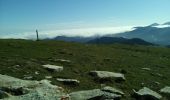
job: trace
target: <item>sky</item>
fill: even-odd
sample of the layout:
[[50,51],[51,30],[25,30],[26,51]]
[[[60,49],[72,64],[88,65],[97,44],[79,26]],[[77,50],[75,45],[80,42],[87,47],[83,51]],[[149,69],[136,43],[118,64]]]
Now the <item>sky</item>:
[[170,0],[0,0],[0,38],[34,38],[35,30],[38,29],[41,38],[54,37],[59,35],[76,36],[88,36],[99,35],[112,34],[127,31],[133,30],[133,26],[148,25],[156,22],[158,23],[162,23],[170,21]]

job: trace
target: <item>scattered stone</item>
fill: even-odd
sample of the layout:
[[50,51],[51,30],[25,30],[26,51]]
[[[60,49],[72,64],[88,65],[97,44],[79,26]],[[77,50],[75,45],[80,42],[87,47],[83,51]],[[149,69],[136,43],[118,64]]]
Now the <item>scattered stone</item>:
[[33,76],[28,75],[24,75],[24,79],[29,80],[33,79]]
[[160,85],[160,82],[153,82],[157,85]]
[[144,89],[140,89],[137,93],[134,89],[134,93],[136,94],[134,94],[137,100],[159,100],[163,97],[161,95],[154,91],[146,87],[142,88]]
[[163,77],[163,75],[159,73],[156,73],[157,76],[162,77]]
[[51,79],[53,77],[51,76],[45,76],[45,79]]
[[77,85],[81,82],[75,79],[67,79],[57,78],[57,81],[62,82],[65,84],[72,85]]
[[52,65],[46,64],[48,65],[43,65],[44,68],[50,71],[55,71],[59,72],[63,70],[63,67],[61,66]]
[[151,75],[161,77],[163,77],[163,75],[159,73],[151,73]]
[[37,71],[34,73],[37,75],[39,75],[39,72]]
[[83,91],[73,92],[68,95],[70,95],[70,99],[73,100],[109,100],[107,99],[112,100],[119,100],[121,97],[121,95],[113,94],[115,93],[104,92],[99,89],[92,89],[94,90],[89,90]]
[[59,62],[70,63],[72,61],[69,60],[61,59],[57,59],[54,61]]
[[161,93],[168,94],[170,95],[170,87],[167,86],[163,88],[160,90]]
[[100,90],[107,92],[113,93],[121,95],[123,95],[125,94],[121,91],[115,88],[108,86],[105,87]]
[[2,75],[0,74],[0,92],[0,99],[7,100],[61,100],[63,96],[66,96],[66,94],[61,91],[60,87],[53,85],[47,80],[37,81],[23,80],[16,78],[5,75]]
[[142,68],[142,70],[150,71],[152,69],[148,68]]
[[101,79],[106,80],[104,79],[108,80],[106,79],[110,80],[112,79],[119,80],[120,81],[125,80],[124,74],[111,72],[105,71],[91,71],[90,74],[95,77],[99,79]]

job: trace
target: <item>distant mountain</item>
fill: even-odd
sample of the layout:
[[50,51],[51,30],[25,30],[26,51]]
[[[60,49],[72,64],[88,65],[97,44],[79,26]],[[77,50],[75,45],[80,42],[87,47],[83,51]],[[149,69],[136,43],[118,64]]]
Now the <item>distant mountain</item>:
[[53,40],[58,40],[70,42],[77,42],[84,43],[91,40],[95,38],[96,37],[80,37],[76,36],[74,37],[62,36],[58,36],[52,39]]
[[161,25],[157,23],[154,23],[148,26],[152,26],[150,27]]
[[112,35],[107,35],[113,37],[118,37],[133,38],[140,38],[146,41],[157,44],[164,45],[170,45],[170,27],[165,27],[161,28],[155,27],[151,27],[154,25],[154,26],[158,24],[154,24],[152,25],[144,27],[135,27],[135,29],[131,31],[126,32]]
[[[121,33],[113,34],[109,35],[105,35],[103,39],[105,39],[105,37],[117,37],[121,37],[129,39],[135,38],[150,42],[150,43],[162,45],[170,45],[170,22],[167,22],[163,24],[154,23],[150,25],[143,27],[134,27],[134,30]],[[54,38],[51,39],[54,40],[60,40],[70,42],[76,42],[85,43],[89,41],[95,41],[93,40],[98,39],[101,38],[96,36],[88,37],[83,37],[75,36],[71,37],[65,36],[58,36]],[[112,42],[116,41],[118,39],[120,43],[120,40],[123,38],[114,38],[116,39],[113,41],[112,39]],[[110,38],[106,38],[108,39]]]
[[128,38],[118,37],[100,37],[102,38],[97,38],[93,40],[88,41],[87,43],[94,44],[110,44],[117,43],[128,44],[135,45],[133,44],[146,45],[152,45],[154,44],[150,43],[138,38],[126,39]]
[[167,22],[162,25],[170,25],[170,22]]

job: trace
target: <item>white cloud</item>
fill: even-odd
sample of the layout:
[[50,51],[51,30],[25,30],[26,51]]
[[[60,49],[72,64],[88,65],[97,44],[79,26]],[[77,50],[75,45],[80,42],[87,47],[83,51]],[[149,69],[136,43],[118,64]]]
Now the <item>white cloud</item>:
[[[133,26],[124,26],[120,27],[103,27],[87,28],[82,28],[70,29],[54,30],[39,30],[40,39],[41,38],[50,38],[63,35],[68,36],[81,36],[86,37],[98,35],[98,36],[102,36],[108,34],[114,34],[123,32],[128,31],[130,31],[134,29]],[[33,32],[27,32],[15,34],[3,35],[2,34],[1,38],[15,38],[30,39],[35,39],[36,37],[34,30]]]
[[160,25],[156,26],[153,27],[162,28],[170,27],[170,25]]

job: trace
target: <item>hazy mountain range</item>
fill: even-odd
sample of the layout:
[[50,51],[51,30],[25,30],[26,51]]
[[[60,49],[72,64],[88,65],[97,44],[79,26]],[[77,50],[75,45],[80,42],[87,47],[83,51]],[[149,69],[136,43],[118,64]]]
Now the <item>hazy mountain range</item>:
[[139,38],[144,40],[150,42],[157,44],[164,45],[169,45],[170,43],[170,22],[168,22],[166,23],[161,25],[156,23],[150,25],[145,27],[135,27],[135,30],[134,30],[127,32],[117,34],[111,35],[109,36],[114,37],[118,37],[133,38]]
[[[97,36],[89,37],[72,37],[62,36],[58,36],[52,39],[56,40],[60,40],[72,42],[90,43],[96,43],[94,42],[101,43],[113,43],[117,42],[120,43],[124,43],[139,44],[137,43],[144,44],[152,44],[166,45],[170,45],[170,22],[167,22],[163,24],[154,23],[148,26],[140,27],[133,27],[135,28],[134,30],[121,33],[114,34],[110,35],[106,35],[101,37]],[[111,37],[113,38],[108,38]],[[132,43],[133,42],[135,43]],[[142,42],[144,43],[141,43]]]

